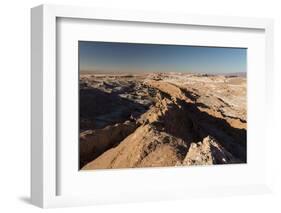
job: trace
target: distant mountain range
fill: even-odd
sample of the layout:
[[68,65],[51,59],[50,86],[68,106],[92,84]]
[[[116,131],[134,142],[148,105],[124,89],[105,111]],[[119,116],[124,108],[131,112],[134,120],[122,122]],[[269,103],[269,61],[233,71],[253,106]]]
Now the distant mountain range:
[[221,75],[230,76],[236,76],[243,77],[247,77],[247,73],[245,72],[238,72],[234,73],[226,73]]
[[149,73],[181,73],[192,74],[205,75],[209,76],[216,75],[231,76],[242,77],[246,77],[247,75],[247,73],[245,72],[241,72],[223,73],[208,73],[192,72],[177,72],[169,71],[171,72],[165,71],[164,72],[158,71],[154,71],[150,72],[146,71],[145,72],[139,71],[125,71],[101,70],[95,70],[91,71],[85,70],[81,70],[80,73],[83,74],[129,74],[127,73],[132,74]]

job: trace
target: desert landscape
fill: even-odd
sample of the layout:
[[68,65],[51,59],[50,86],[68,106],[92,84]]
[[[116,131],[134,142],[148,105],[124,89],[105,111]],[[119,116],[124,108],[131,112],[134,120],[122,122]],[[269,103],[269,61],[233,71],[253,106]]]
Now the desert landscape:
[[210,74],[171,72],[97,73],[80,71],[80,94],[79,101],[80,115],[79,168],[83,170],[125,168],[156,167],[166,167],[202,165],[247,163],[247,115],[246,74]]

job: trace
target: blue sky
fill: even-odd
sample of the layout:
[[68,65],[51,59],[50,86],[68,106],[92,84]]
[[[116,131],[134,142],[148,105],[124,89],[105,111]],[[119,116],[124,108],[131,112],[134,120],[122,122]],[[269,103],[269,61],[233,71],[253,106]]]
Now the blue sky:
[[226,73],[247,72],[247,48],[230,48],[208,47],[195,46],[177,45],[142,44],[128,43],[99,42],[89,41],[79,41],[79,63],[81,71],[107,71],[154,72],[193,72],[213,74],[222,73]]

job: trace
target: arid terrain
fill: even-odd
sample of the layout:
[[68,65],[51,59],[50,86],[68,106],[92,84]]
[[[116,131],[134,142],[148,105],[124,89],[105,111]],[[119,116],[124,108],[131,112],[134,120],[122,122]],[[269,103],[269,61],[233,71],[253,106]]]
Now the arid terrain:
[[178,166],[246,163],[247,158],[246,141],[247,128],[246,83],[246,77],[242,76],[170,73],[110,74],[85,73],[80,72],[80,144],[79,162],[81,170],[124,168]]

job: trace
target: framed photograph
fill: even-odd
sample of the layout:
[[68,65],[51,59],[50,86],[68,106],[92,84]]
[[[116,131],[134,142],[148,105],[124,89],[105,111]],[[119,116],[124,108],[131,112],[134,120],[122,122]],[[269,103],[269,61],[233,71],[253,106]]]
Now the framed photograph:
[[31,198],[33,204],[42,207],[68,206],[153,200],[182,199],[190,197],[236,195],[271,192],[270,147],[270,135],[272,100],[271,96],[273,73],[273,20],[266,19],[158,13],[143,11],[104,10],[93,8],[43,5],[31,9],[32,97]]

